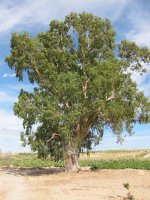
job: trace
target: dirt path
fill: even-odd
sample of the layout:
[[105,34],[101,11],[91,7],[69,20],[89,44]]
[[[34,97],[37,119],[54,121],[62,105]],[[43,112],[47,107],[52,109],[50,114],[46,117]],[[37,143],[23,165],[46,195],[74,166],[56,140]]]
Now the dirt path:
[[25,193],[26,195],[25,188],[25,184],[23,179],[22,178],[11,175],[10,176],[6,178],[5,183],[7,190],[7,192],[5,192],[5,199],[8,200],[15,200],[19,199],[22,200],[26,199]]
[[129,183],[131,192],[136,200],[150,200],[150,171],[142,170],[133,170],[129,169],[125,170],[101,170],[93,172],[89,171],[85,171],[78,173],[67,174],[63,173],[54,173],[54,170],[48,169],[39,169],[35,170],[31,169],[20,169],[4,168],[0,170],[0,200],[64,200],[92,200],[123,200],[127,195],[127,190],[123,187],[123,183]]
[[26,185],[26,178],[21,176],[22,175],[12,173],[7,170],[3,170],[1,171],[0,172],[0,199],[9,200],[22,200],[27,199],[27,195],[26,194],[27,190]]

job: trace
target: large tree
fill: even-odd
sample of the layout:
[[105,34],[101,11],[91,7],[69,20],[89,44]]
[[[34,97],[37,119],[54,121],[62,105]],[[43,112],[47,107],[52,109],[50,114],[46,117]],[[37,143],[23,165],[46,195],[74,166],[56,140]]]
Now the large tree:
[[39,156],[44,157],[51,156],[51,158],[57,160],[64,159],[66,171],[77,171],[79,167],[78,162],[79,154],[82,148],[86,148],[90,149],[93,143],[98,144],[103,135],[104,129],[109,128],[117,135],[118,141],[122,141],[122,132],[125,131],[131,135],[134,123],[148,123],[150,120],[150,102],[138,88],[136,83],[132,79],[132,72],[138,72],[141,74],[145,72],[145,64],[150,63],[150,51],[144,47],[138,47],[135,43],[124,40],[119,44],[115,44],[115,32],[109,20],[104,20],[99,17],[86,13],[77,14],[72,13],[67,16],[63,22],[53,20],[50,24],[49,31],[40,33],[35,38],[26,33],[13,33],[11,40],[11,54],[6,59],[10,68],[14,69],[16,73],[16,77],[21,81],[27,78],[35,87],[32,92],[21,90],[18,101],[14,107],[14,113],[23,120],[24,133],[20,134],[24,145],[29,144],[32,150],[38,152]]

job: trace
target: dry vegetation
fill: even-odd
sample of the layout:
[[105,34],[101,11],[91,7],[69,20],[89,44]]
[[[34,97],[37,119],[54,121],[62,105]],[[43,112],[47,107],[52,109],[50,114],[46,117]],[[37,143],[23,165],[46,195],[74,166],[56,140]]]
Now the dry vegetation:
[[140,158],[144,159],[149,158],[150,160],[150,149],[146,149],[148,150],[116,150],[104,151],[92,152],[88,154],[81,154],[81,159],[93,159],[98,160],[102,159],[104,160],[125,159]]

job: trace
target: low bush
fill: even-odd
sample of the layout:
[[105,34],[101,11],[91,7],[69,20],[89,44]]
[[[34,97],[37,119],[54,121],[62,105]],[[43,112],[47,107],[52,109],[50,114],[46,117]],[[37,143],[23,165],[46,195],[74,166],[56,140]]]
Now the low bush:
[[[137,169],[143,169],[150,170],[150,159],[148,159],[142,160],[137,158],[133,159],[128,159],[106,160],[99,159],[95,160],[91,158],[87,159],[81,159],[80,163],[81,167],[87,167],[87,166],[91,168],[91,170],[102,169],[124,169],[128,168]],[[9,167],[10,165],[16,167],[53,167],[51,166],[58,167],[64,167],[64,163],[62,162],[55,162],[49,159],[43,159],[45,160],[38,159],[37,155],[35,154],[19,154],[13,155],[14,154],[10,155],[0,156],[0,166],[2,166]]]
[[150,160],[141,160],[133,159],[130,159],[126,160],[85,160],[81,161],[81,166],[90,166],[91,168],[91,170],[102,169],[124,169],[128,168],[137,169],[143,169],[150,170]]

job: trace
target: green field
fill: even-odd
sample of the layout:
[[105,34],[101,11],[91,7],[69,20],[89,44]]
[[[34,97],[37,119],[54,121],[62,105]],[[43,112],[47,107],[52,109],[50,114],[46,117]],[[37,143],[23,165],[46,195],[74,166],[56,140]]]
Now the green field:
[[[123,169],[127,168],[138,169],[145,169],[150,170],[150,150],[131,150],[133,151],[125,150],[120,150],[115,151],[107,151],[91,152],[90,154],[82,153],[80,157],[80,163],[81,167],[89,167],[93,170],[100,169]],[[63,162],[55,162],[48,159],[43,160],[39,159],[38,158],[36,154],[27,154],[22,153],[18,154],[0,154],[0,167],[28,167],[32,168],[47,167],[64,167],[64,166]]]

